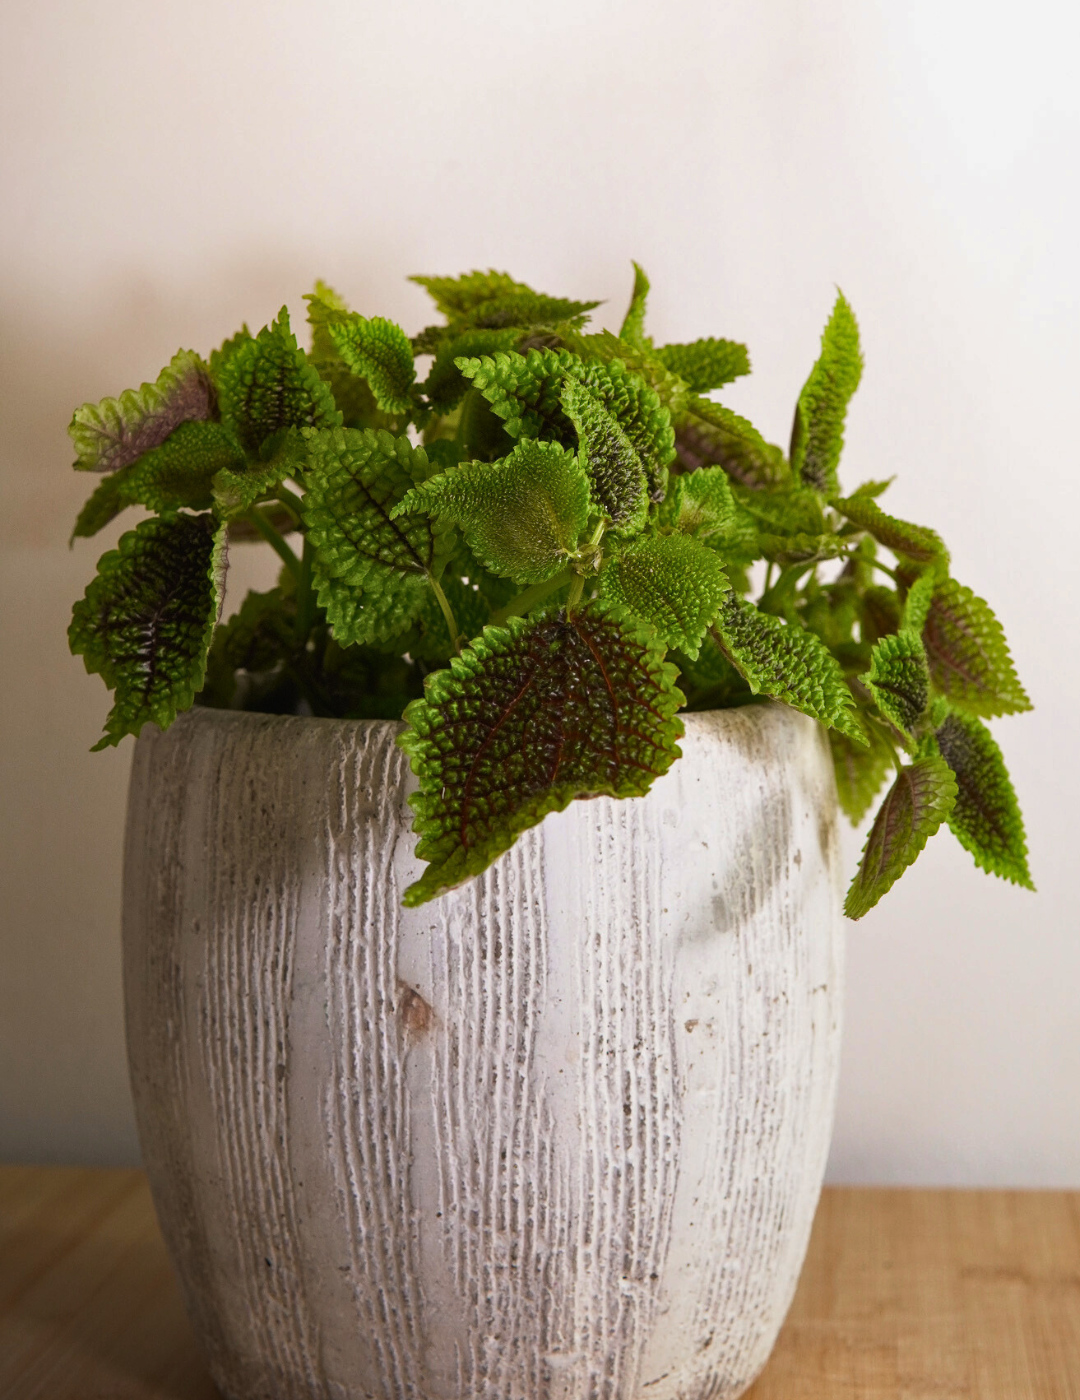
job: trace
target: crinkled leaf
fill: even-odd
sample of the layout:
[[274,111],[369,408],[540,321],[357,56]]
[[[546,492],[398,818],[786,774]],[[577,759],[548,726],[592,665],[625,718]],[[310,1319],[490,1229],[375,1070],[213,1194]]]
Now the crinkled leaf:
[[903,604],[902,616],[903,626],[920,635],[925,625],[938,579],[937,568],[930,567],[926,569],[913,580],[907,590]]
[[749,355],[745,345],[725,339],[705,338],[686,344],[672,344],[655,348],[652,352],[669,370],[682,379],[693,393],[698,394],[722,387],[739,377],[750,373]]
[[582,326],[588,319],[588,313],[600,305],[600,301],[581,301],[552,297],[530,291],[519,291],[498,295],[473,307],[466,314],[451,319],[451,325],[481,329],[525,328],[556,325],[562,323],[575,327]]
[[607,412],[614,417],[639,456],[651,498],[661,500],[666,488],[666,469],[674,455],[674,438],[669,416],[654,391],[620,361],[587,363],[567,350],[531,350],[526,354],[503,354],[458,362],[458,367],[491,405],[512,437],[544,437],[572,446],[578,437],[560,402],[565,384],[569,379],[589,390]]
[[354,374],[341,357],[329,333],[330,325],[346,320],[350,312],[344,300],[327,284],[317,280],[314,293],[304,295],[308,305],[308,320],[312,330],[312,343],[309,359],[330,389],[336,405],[342,416],[344,426],[382,428],[389,427],[390,418],[380,410],[366,379]]
[[750,423],[730,410],[704,399],[691,398],[686,409],[675,417],[675,438],[678,460],[684,471],[693,471],[702,467],[715,465],[723,467],[734,482],[750,488],[770,488],[785,482],[790,474],[780,448],[766,442]]
[[445,277],[414,275],[409,280],[425,288],[434,301],[438,310],[449,320],[457,320],[467,316],[474,308],[495,299],[521,293],[531,293],[532,289],[501,272],[489,270],[471,272],[458,277]]
[[840,536],[828,533],[816,535],[805,534],[773,535],[758,530],[758,543],[762,556],[767,560],[783,566],[821,561],[844,557],[850,552],[851,542]]
[[737,485],[733,488],[733,495],[740,505],[752,515],[759,524],[759,528],[770,535],[820,535],[826,532],[825,518],[818,495],[809,489],[795,485],[764,491]]
[[948,764],[935,754],[902,768],[878,811],[865,844],[859,868],[849,888],[844,907],[845,914],[852,919],[861,918],[875,905],[912,863],[951,811],[957,795],[957,786]]
[[918,634],[906,627],[881,639],[873,649],[870,670],[862,678],[882,714],[901,731],[910,734],[926,710],[930,693],[930,682],[926,654]]
[[712,632],[755,693],[763,692],[865,743],[865,736],[852,708],[852,696],[840,667],[817,636],[775,616],[761,612],[754,605],[731,592],[724,597]]
[[391,514],[395,517],[405,512],[422,512],[460,525],[469,548],[486,569],[524,585],[541,582],[564,570],[588,521],[590,506],[589,480],[576,457],[555,443],[525,440],[507,457],[495,463],[469,463],[438,474],[409,492]]
[[414,406],[412,394],[415,372],[411,342],[399,325],[380,317],[366,318],[356,313],[340,314],[327,322],[327,334],[339,357],[350,372],[366,380],[380,409],[389,414],[407,414]]
[[1031,704],[1017,676],[1001,625],[987,603],[968,588],[949,578],[936,584],[923,631],[933,685],[957,705],[974,714],[989,717],[1028,710]]
[[667,368],[647,339],[633,340],[618,336],[609,331],[586,334],[560,326],[559,335],[561,345],[587,363],[611,364],[617,360],[625,369],[639,378],[656,393],[659,403],[672,414],[681,413],[691,395],[687,385],[680,377]]
[[633,261],[634,283],[630,303],[619,333],[620,338],[631,344],[643,346],[647,344],[644,327],[648,295],[650,288],[649,279],[638,263]]
[[470,330],[444,339],[437,349],[434,361],[422,388],[436,414],[447,414],[457,407],[469,387],[469,383],[457,367],[456,360],[460,358],[471,359],[513,350],[520,338],[520,330],[512,328],[500,330]]
[[834,501],[836,508],[852,523],[866,530],[883,546],[918,563],[941,562],[947,564],[948,554],[939,536],[932,530],[900,520],[885,513],[870,496],[858,495]]
[[300,429],[287,429],[266,440],[258,460],[250,460],[222,468],[213,479],[214,501],[220,516],[231,520],[247,511],[260,498],[271,494],[288,477],[301,477],[307,460],[307,443]]
[[431,591],[427,574],[438,574],[453,547],[452,530],[419,514],[391,519],[394,506],[427,475],[427,456],[403,437],[393,437],[386,431],[337,429],[310,437],[304,517],[315,552],[313,571],[320,605],[324,608],[338,641],[343,645],[387,640],[411,625]]
[[266,439],[284,429],[308,427],[326,430],[342,423],[330,389],[296,341],[290,327],[287,309],[283,306],[277,320],[254,337],[239,337],[214,355],[212,365],[222,419],[247,453],[255,456]]
[[608,561],[599,576],[599,596],[652,625],[665,645],[681,649],[692,661],[697,657],[702,640],[730,584],[718,554],[684,533],[643,537],[631,541]]
[[77,469],[104,472],[119,470],[162,443],[181,423],[210,419],[214,408],[214,394],[206,364],[194,352],[180,350],[152,384],[144,382],[138,390],[127,390],[117,398],[106,398],[96,404],[86,404],[76,410],[68,430],[78,454],[74,465]]
[[821,353],[798,399],[789,454],[793,473],[808,486],[825,494],[837,490],[837,467],[843,444],[843,433],[848,403],[859,384],[863,364],[856,320],[846,299],[839,293],[822,336]]
[[720,466],[676,476],[660,508],[659,519],[661,524],[712,545],[718,545],[726,539],[735,521],[736,507],[727,473]]
[[683,698],[675,686],[676,668],[663,662],[663,650],[650,631],[594,604],[568,617],[562,611],[487,629],[450,666],[427,679],[425,699],[412,703],[405,715],[411,727],[401,738],[421,785],[411,800],[416,812],[417,855],[430,863],[422,877],[405,892],[406,905],[422,904],[483,870],[512,845],[519,834],[579,796],[641,796],[679,754],[676,743],[683,729],[675,713]]
[[974,717],[951,713],[934,733],[938,749],[957,781],[957,799],[948,817],[950,828],[980,868],[1030,889],[1034,888],[1028,868],[1024,825],[1016,796],[999,748],[987,727]]
[[128,505],[140,504],[155,512],[166,513],[185,508],[199,511],[207,509],[214,504],[212,485],[215,475],[225,466],[244,468],[244,454],[223,425],[214,422],[190,421],[180,425],[162,445],[143,454],[140,458],[103,479],[78,517],[72,538],[92,536]]
[[75,604],[68,637],[72,653],[83,656],[87,672],[101,674],[107,686],[115,692],[115,702],[105,722],[105,734],[95,748],[117,744],[126,733],[137,735],[148,721],[166,729],[180,712],[190,706],[204,679],[206,658],[222,600],[225,565],[225,530],[208,515],[181,514],[171,518],[146,520],[122,536],[116,549],[104,554],[83,599]]
[[838,798],[841,808],[853,824],[860,822],[878,793],[893,764],[893,753],[874,723],[864,727],[869,744],[856,744],[847,735],[834,730],[829,731]]
[[902,613],[901,604],[896,592],[889,588],[875,584],[866,588],[859,599],[859,606],[861,633],[864,642],[875,643],[885,636],[897,631],[901,627]]
[[596,504],[609,518],[617,534],[632,534],[638,532],[644,524],[648,506],[646,480],[639,454],[618,421],[584,385],[569,377],[564,383],[561,402],[564,411],[576,429],[581,460],[588,474]]

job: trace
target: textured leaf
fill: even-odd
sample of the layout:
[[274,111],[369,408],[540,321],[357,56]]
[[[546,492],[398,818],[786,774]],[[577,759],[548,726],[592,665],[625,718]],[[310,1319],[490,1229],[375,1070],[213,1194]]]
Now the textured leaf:
[[1017,676],[1001,626],[988,604],[969,589],[950,578],[942,581],[935,587],[923,633],[933,684],[950,700],[974,714],[989,717],[1028,710],[1031,704]]
[[880,585],[870,585],[861,596],[859,602],[861,633],[863,641],[873,644],[885,636],[898,631],[901,625],[902,613],[900,601],[895,591]]
[[531,293],[531,288],[504,273],[488,270],[487,272],[475,271],[457,277],[413,276],[408,279],[425,288],[434,301],[439,311],[450,320],[460,319],[468,315],[474,308],[498,298],[519,293]]
[[222,600],[225,565],[225,531],[208,515],[180,515],[169,519],[143,521],[98,562],[98,574],[74,608],[68,637],[72,653],[83,656],[87,672],[100,674],[108,687],[115,691],[115,702],[105,724],[105,734],[95,748],[117,744],[126,733],[138,734],[147,721],[166,729],[179,712],[189,707],[203,682],[207,654]]
[[726,538],[735,521],[736,508],[727,473],[719,466],[677,476],[673,482],[659,512],[660,523],[709,544],[718,545]]
[[691,660],[696,659],[703,638],[730,584],[718,555],[686,534],[638,537],[616,553],[606,564],[599,577],[600,598],[651,624],[665,645],[681,649]]
[[684,471],[692,472],[702,467],[715,465],[723,467],[734,483],[756,489],[776,486],[788,480],[788,469],[780,449],[766,442],[750,423],[730,410],[704,399],[690,399],[687,409],[675,417],[675,437],[678,460]]
[[301,478],[307,459],[307,443],[300,430],[287,428],[266,441],[257,461],[242,461],[236,465],[223,467],[213,479],[214,501],[220,515],[230,520],[244,513],[260,498],[269,494],[289,477]]
[[561,402],[564,411],[576,428],[581,461],[588,474],[596,506],[608,516],[616,534],[634,534],[643,527],[648,507],[647,486],[640,456],[619,422],[583,384],[569,377],[564,384]]
[[352,373],[366,380],[380,409],[389,414],[407,414],[414,406],[412,394],[415,372],[411,342],[399,325],[380,317],[366,318],[355,312],[327,322],[327,333],[341,360]]
[[851,541],[830,533],[814,535],[806,534],[774,535],[758,531],[758,542],[762,556],[767,560],[786,566],[793,564],[806,563],[843,557],[850,552]]
[[117,398],[106,398],[96,404],[86,404],[76,410],[68,431],[78,454],[74,465],[77,469],[104,472],[119,470],[162,443],[182,422],[210,419],[214,408],[214,394],[206,365],[194,352],[180,350],[153,384],[145,383],[137,390],[127,390]]
[[845,914],[852,919],[861,918],[874,906],[918,856],[929,838],[949,815],[957,795],[957,787],[950,768],[940,757],[931,755],[901,769],[876,816],[865,844],[859,869],[849,888],[844,907]]
[[459,358],[472,359],[513,350],[520,338],[520,330],[511,328],[500,330],[471,330],[445,338],[438,347],[423,389],[434,411],[439,414],[449,413],[459,404],[469,387],[469,383],[455,364]]
[[885,513],[870,496],[859,495],[835,501],[835,506],[848,520],[866,530],[883,546],[919,563],[942,562],[947,564],[948,554],[939,536],[932,530],[900,520]]
[[865,730],[869,743],[865,745],[856,744],[847,735],[834,730],[829,731],[838,798],[841,808],[853,825],[860,822],[878,793],[893,764],[893,753],[875,725],[867,723]]
[[[404,640],[408,643],[404,648],[414,660],[418,658],[426,662],[446,664],[455,653],[444,614],[435,597],[431,589],[422,607],[412,630]],[[478,635],[489,621],[491,608],[486,597],[477,587],[466,584],[448,572],[443,577],[441,584],[454,615],[461,637],[469,639]]]
[[901,731],[910,734],[925,711],[929,700],[930,684],[926,655],[918,633],[905,628],[881,639],[873,649],[869,672],[862,678],[882,714]]
[[866,738],[852,708],[852,697],[840,667],[817,636],[775,616],[761,612],[752,604],[733,593],[725,595],[713,631],[717,640],[746,679],[755,694],[761,692],[782,701],[865,744]]
[[190,420],[180,425],[162,445],[145,453],[135,461],[104,478],[78,517],[72,537],[93,535],[130,504],[140,504],[158,513],[167,513],[184,507],[199,511],[208,509],[214,502],[212,483],[215,476],[224,466],[244,466],[244,457],[236,442],[220,423]]
[[785,486],[770,490],[756,490],[737,485],[733,489],[734,499],[758,521],[761,529],[771,535],[820,535],[826,531],[825,517],[817,493],[801,486]]
[[402,513],[422,511],[460,525],[469,548],[486,569],[524,585],[541,582],[563,570],[576,550],[590,513],[589,480],[576,457],[555,443],[525,440],[506,458],[491,464],[473,462],[439,474],[409,492],[392,512],[393,519]]
[[411,801],[416,812],[417,852],[430,866],[405,895],[406,905],[422,904],[485,869],[526,829],[579,796],[641,796],[677,756],[682,726],[675,713],[683,698],[675,686],[676,668],[663,662],[662,649],[649,631],[593,604],[568,618],[564,613],[512,620],[507,627],[490,627],[446,669],[428,678],[425,697],[405,711],[411,728],[401,739],[421,784]]
[[673,344],[655,348],[652,352],[669,370],[682,379],[695,394],[717,389],[750,372],[749,356],[745,345],[725,339],[706,338],[685,344]]
[[473,307],[462,318],[452,318],[451,324],[482,329],[524,328],[555,325],[565,323],[571,326],[581,326],[588,318],[588,313],[599,305],[600,301],[580,301],[551,297],[530,291],[521,291],[498,295]]
[[289,324],[287,308],[282,308],[277,321],[254,337],[238,337],[211,359],[222,419],[247,453],[255,455],[268,437],[290,427],[332,428],[342,422],[329,388],[297,343]]
[[341,645],[383,641],[405,630],[417,616],[430,591],[427,574],[437,575],[453,547],[452,532],[418,514],[392,520],[391,513],[407,492],[427,475],[427,460],[423,451],[384,431],[337,429],[310,438],[304,520],[316,551],[313,570],[319,600]]
[[936,569],[932,567],[926,569],[914,579],[908,588],[903,603],[902,618],[903,626],[920,635],[925,625],[938,579]]
[[[366,379],[354,374],[341,357],[330,335],[329,327],[348,318],[350,311],[344,300],[331,288],[321,281],[316,281],[314,293],[304,295],[308,305],[308,321],[312,328],[312,346],[309,358],[330,389],[345,426],[383,428],[389,425],[389,417],[380,410]],[[446,328],[439,328],[442,335]]]
[[635,375],[656,393],[659,403],[672,414],[683,411],[690,393],[685,381],[668,369],[646,338],[638,341],[617,336],[609,331],[587,334],[574,331],[563,326],[558,329],[561,345],[586,362],[609,365],[618,360],[625,370]]
[[934,733],[938,748],[957,781],[957,798],[948,818],[950,828],[980,868],[1030,889],[1034,888],[1028,868],[1024,827],[1017,799],[999,748],[986,726],[975,717],[950,714]]
[[848,402],[858,386],[863,370],[857,323],[846,299],[839,292],[832,313],[823,333],[820,356],[800,394],[796,409],[790,451],[791,469],[806,485],[824,493],[836,492],[837,484],[836,471],[843,444],[843,433]]
[[649,278],[635,260],[633,264],[635,274],[631,300],[619,334],[621,338],[632,345],[647,345],[644,327],[648,295],[650,288]]

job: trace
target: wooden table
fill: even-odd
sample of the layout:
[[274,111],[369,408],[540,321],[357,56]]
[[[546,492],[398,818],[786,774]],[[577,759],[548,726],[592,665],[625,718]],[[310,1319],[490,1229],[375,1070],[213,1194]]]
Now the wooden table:
[[[773,1358],[746,1400],[1075,1400],[1080,1400],[1080,1193],[830,1189],[824,1193],[802,1282]],[[4,1167],[0,1169],[0,1400],[217,1400],[183,1313],[141,1172],[61,1168]]]

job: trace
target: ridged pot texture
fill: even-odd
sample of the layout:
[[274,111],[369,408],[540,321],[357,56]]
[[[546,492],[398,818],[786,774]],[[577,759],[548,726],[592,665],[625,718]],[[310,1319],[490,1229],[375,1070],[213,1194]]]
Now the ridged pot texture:
[[714,1400],[740,1395],[764,1364],[794,1292],[823,1175],[837,1078],[842,953],[835,796],[827,743],[816,723],[778,705],[687,715],[682,757],[643,800],[580,800],[527,834],[482,877],[422,908],[403,911],[400,892],[418,874],[407,796],[415,785],[392,722],[324,720],[197,710],[138,739],[131,786],[125,868],[124,953],[129,1052],[141,1141],[159,1218],[216,1382],[229,1400]]

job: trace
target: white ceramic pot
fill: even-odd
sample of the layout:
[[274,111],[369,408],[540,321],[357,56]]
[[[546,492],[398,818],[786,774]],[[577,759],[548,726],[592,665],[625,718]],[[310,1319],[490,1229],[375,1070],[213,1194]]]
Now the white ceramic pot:
[[687,715],[683,756],[645,799],[580,801],[528,833],[481,878],[426,907],[403,911],[399,894],[417,873],[406,797],[415,785],[390,722],[348,722],[194,710],[163,734],[146,730],[136,746],[128,819],[124,919],[128,1041],[140,1135],[159,1218],[216,1382],[230,1400],[712,1400],[739,1395],[764,1364],[793,1294],[823,1176],[837,1076],[842,954],[835,796],[827,743],[818,725],[780,706]]

